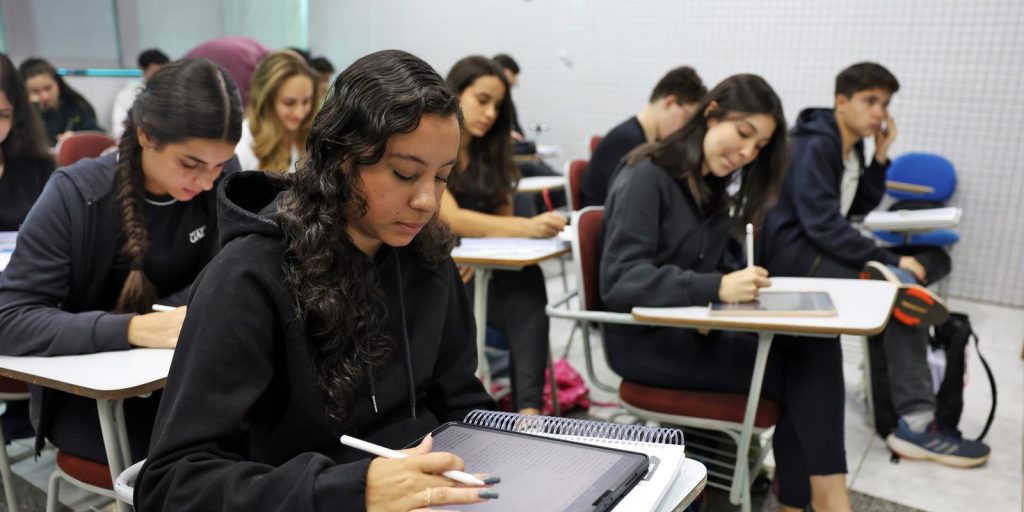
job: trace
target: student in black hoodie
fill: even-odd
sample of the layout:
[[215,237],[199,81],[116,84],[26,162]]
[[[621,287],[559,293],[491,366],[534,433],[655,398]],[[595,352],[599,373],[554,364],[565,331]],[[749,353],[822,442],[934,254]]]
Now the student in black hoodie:
[[[54,173],[18,233],[16,250],[0,279],[0,354],[41,356],[82,354],[142,347],[174,347],[185,313],[185,301],[190,285],[219,248],[213,187],[224,170],[238,169],[233,150],[240,136],[242,108],[233,82],[220,68],[204,59],[172,63],[155,74],[133,104],[117,154],[82,161]],[[36,430],[60,449],[77,456],[100,462],[106,461],[94,400],[50,390],[41,393],[35,388],[31,404]],[[155,398],[126,399],[124,406],[133,457],[144,458],[158,402]],[[179,307],[171,312],[152,312],[154,302]]]
[[[793,130],[794,158],[783,185],[778,203],[767,216],[758,252],[768,269],[777,275],[843,278],[874,277],[890,279],[902,285],[890,322],[880,336],[887,363],[892,401],[899,418],[896,430],[887,436],[887,445],[899,454],[961,467],[975,466],[986,462],[990,448],[982,442],[963,439],[953,426],[941,424],[935,417],[936,401],[927,361],[928,327],[949,317],[943,303],[921,284],[938,281],[950,272],[950,259],[942,248],[925,246],[879,247],[873,239],[862,235],[850,221],[850,216],[866,214],[878,205],[884,193],[889,149],[897,134],[896,125],[888,111],[888,103],[899,88],[898,80],[885,68],[875,63],[858,63],[842,71],[836,78],[834,107],[805,109]],[[870,164],[865,167],[863,138],[874,136],[874,152]]]
[[[755,266],[738,270],[728,256],[727,245],[742,236],[746,222],[758,223],[779,187],[787,162],[785,123],[781,102],[768,84],[756,75],[737,75],[724,80],[705,96],[693,117],[682,128],[661,141],[641,146],[627,157],[627,165],[617,174],[605,204],[605,226],[600,271],[601,298],[608,310],[626,312],[636,306],[694,306],[716,301],[744,301],[756,298],[759,289],[770,285],[765,269]],[[845,484],[846,469],[843,437],[844,387],[838,338],[803,342],[779,335],[771,345],[762,393],[785,404],[773,439],[780,498],[784,510],[804,509],[810,502],[817,511],[850,510]],[[749,388],[757,344],[755,334],[621,325],[608,325],[606,331],[607,357],[615,372],[634,382],[660,387],[746,393]],[[730,200],[725,190],[737,170],[741,173],[739,193]]]
[[41,193],[55,166],[53,158],[48,154],[46,137],[39,119],[29,102],[25,88],[13,64],[5,54],[0,53],[0,231],[17,231],[34,203]]
[[394,449],[409,445],[442,423],[463,418],[471,409],[495,406],[477,378],[471,303],[449,254],[454,241],[436,215],[444,186],[457,160],[460,124],[458,100],[438,74],[423,61],[403,51],[387,50],[362,57],[339,75],[307,138],[307,155],[292,178],[260,173],[232,175],[219,194],[224,248],[201,276],[195,289],[165,390],[150,455],[138,479],[135,504],[139,510],[340,510],[399,511],[477,502],[497,497],[493,490],[459,487],[439,474],[448,469],[462,469],[462,461],[448,453],[431,453],[429,436],[402,460],[377,458],[339,443],[339,436],[347,433]]

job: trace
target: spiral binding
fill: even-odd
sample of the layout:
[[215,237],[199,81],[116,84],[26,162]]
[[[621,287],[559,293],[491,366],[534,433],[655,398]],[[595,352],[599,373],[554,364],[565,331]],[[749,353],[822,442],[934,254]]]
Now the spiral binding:
[[510,412],[474,410],[467,415],[464,422],[470,424],[498,430],[527,433],[587,437],[629,443],[683,444],[683,436],[680,430],[672,428],[665,428],[558,417],[524,415]]

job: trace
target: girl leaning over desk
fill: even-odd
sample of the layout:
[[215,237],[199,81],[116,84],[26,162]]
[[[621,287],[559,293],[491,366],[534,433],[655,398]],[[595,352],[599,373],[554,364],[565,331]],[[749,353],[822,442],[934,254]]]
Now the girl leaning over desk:
[[[151,78],[132,106],[117,153],[94,159],[85,159],[54,173],[18,233],[16,249],[0,281],[0,354],[45,356],[83,354],[141,347],[174,347],[186,311],[183,306],[169,312],[151,312],[154,303],[176,306],[185,304],[190,285],[219,248],[213,188],[226,168],[238,169],[233,153],[240,133],[242,111],[234,83],[220,68],[206,60],[183,60],[164,67]],[[55,391],[35,391],[32,400],[33,418],[38,432],[69,454],[105,463],[95,401]],[[145,457],[158,399],[135,398],[123,403],[133,458]]]
[[[743,301],[755,298],[758,289],[770,285],[765,269],[755,266],[736,271],[726,251],[730,238],[738,239],[746,222],[758,223],[775,195],[788,162],[785,122],[781,102],[768,84],[756,75],[736,75],[720,83],[704,97],[695,115],[683,128],[661,141],[641,146],[627,156],[627,164],[616,176],[605,204],[605,227],[600,272],[601,298],[610,310],[628,312],[633,306],[701,306],[713,301]],[[800,342],[778,336],[770,351],[764,382],[764,394],[785,404],[773,438],[780,500],[785,507],[804,508],[812,499],[815,511],[850,510],[844,481],[846,472],[843,431],[844,387],[838,338]],[[606,331],[607,357],[614,371],[625,378],[649,386],[746,393],[749,388],[757,342],[755,334],[687,329],[608,325]],[[726,189],[736,171],[740,171],[739,192],[730,199]]]
[[[458,92],[464,116],[457,166],[441,204],[441,215],[456,235],[464,237],[516,237],[549,238],[558,234],[566,224],[565,216],[549,212],[529,218],[512,216],[512,195],[519,174],[512,157],[511,137],[511,106],[507,100],[509,88],[504,74],[495,62],[483,56],[470,56],[458,61],[449,72],[446,80]],[[548,355],[549,320],[544,310],[547,300],[543,272],[536,264],[517,271],[495,271],[489,287],[487,324],[505,333],[510,347],[514,405],[521,413],[538,414],[543,404],[544,372]]]
[[451,453],[430,453],[430,441],[424,441],[403,460],[375,458],[338,443],[342,433],[392,448],[404,447],[446,421],[461,419],[472,409],[495,407],[475,375],[476,360],[472,306],[450,255],[453,240],[435,213],[458,154],[460,118],[456,96],[429,65],[409,53],[389,49],[363,57],[340,74],[311,131],[296,174],[246,172],[229,177],[219,197],[225,247],[198,280],[165,389],[149,458],[139,474],[136,496],[138,510],[343,510],[400,511],[483,501],[478,488],[458,488],[439,473],[463,466]]

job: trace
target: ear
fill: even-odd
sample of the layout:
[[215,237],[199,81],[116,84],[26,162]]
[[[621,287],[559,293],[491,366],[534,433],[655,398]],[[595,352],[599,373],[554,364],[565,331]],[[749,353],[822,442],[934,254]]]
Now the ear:
[[153,142],[146,134],[141,127],[136,127],[136,134],[139,141],[140,146],[144,148],[151,148],[155,146]]
[[850,97],[849,97],[842,93],[837,93],[835,96],[835,107],[837,108],[841,107],[845,105],[850,101]]
[[678,105],[677,99],[674,94],[670,94],[660,99],[661,106],[663,110],[668,110],[674,105]]
[[719,109],[719,104],[715,101],[711,101],[704,110],[703,115],[706,120],[710,117],[712,113]]

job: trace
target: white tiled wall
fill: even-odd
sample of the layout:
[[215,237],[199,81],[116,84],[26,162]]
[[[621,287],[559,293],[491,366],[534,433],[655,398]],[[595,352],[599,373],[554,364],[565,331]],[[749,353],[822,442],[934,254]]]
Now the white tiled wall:
[[1020,98],[1024,76],[1024,3],[1017,0],[958,1],[952,0],[771,1],[709,0],[698,1],[546,0],[387,0],[376,2],[310,0],[310,44],[314,51],[331,57],[340,70],[364,53],[385,48],[402,48],[422,56],[444,74],[457,59],[469,54],[508,52],[524,69],[514,94],[524,128],[542,122],[550,128],[538,140],[563,147],[562,159],[588,157],[586,138],[603,133],[641,108],[658,78],[672,66],[692,64],[710,86],[736,72],[763,74],[782,97],[790,122],[803,107],[831,105],[834,75],[849,64],[867,59],[882,63],[896,74],[902,86],[891,107],[900,132],[892,152],[927,151],[946,155],[957,167],[961,184],[953,203],[965,208],[960,244],[954,249],[954,272],[949,290],[952,295],[1024,307],[1024,196],[1024,101]]

